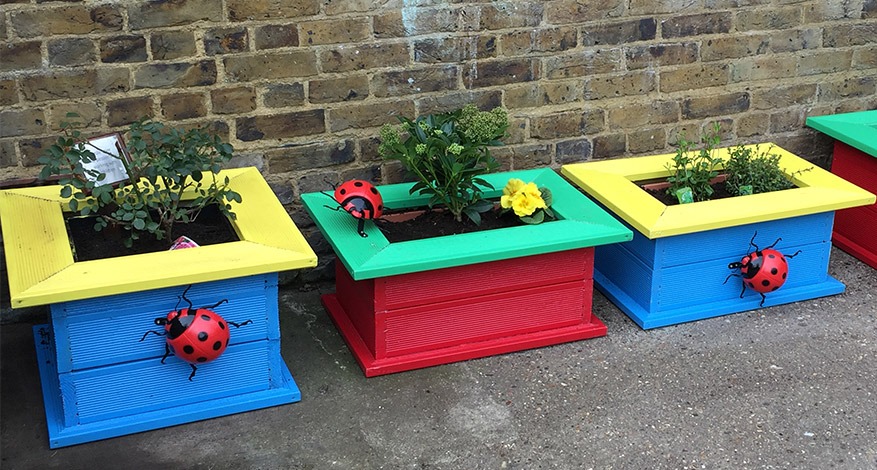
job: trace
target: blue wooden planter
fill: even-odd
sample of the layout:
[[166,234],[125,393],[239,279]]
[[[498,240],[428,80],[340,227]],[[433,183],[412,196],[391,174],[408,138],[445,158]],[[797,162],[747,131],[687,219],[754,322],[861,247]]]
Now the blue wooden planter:
[[196,307],[214,304],[223,298],[229,301],[213,309],[228,321],[239,323],[252,320],[251,324],[232,329],[229,347],[218,359],[199,366],[192,380],[188,380],[191,370],[189,364],[172,355],[161,364],[166,339],[152,334],[140,341],[146,331],[158,329],[152,321],[175,309],[186,285],[134,293],[51,304],[51,324],[35,326],[34,331],[51,448],[61,447],[245,411],[300,401],[301,394],[280,355],[280,333],[278,317],[277,273],[193,285],[187,295]]
[[[666,165],[674,155],[665,155],[574,164],[563,167],[563,172],[634,231],[632,242],[596,247],[594,281],[597,287],[643,329],[648,329],[841,293],[845,285],[828,275],[834,210],[872,203],[874,195],[776,146],[762,144],[781,157],[780,166],[798,187],[788,190],[672,206],[665,206],[646,192],[637,182],[667,176]],[[742,279],[732,277],[725,282],[730,273],[729,263],[738,262],[755,249],[748,244],[754,237],[759,248],[764,248],[783,238],[774,248],[789,256],[800,250],[800,254],[788,259],[789,269],[788,280],[777,290],[767,294],[762,306],[762,295],[750,289],[742,290]],[[727,160],[727,149],[721,149],[717,156]]]

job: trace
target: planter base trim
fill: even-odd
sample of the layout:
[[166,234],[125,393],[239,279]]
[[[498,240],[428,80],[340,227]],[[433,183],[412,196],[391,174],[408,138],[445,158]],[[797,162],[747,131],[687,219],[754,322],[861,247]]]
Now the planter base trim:
[[321,297],[323,304],[366,376],[371,377],[500,354],[603,336],[607,334],[607,327],[593,315],[589,324],[571,326],[498,338],[376,360],[334,294],[327,294]]
[[51,341],[46,341],[46,333],[49,325],[38,325],[33,328],[42,389],[48,426],[49,442],[50,448],[57,448],[146,431],[248,411],[301,401],[301,393],[285,364],[280,361],[282,382],[268,390],[246,393],[230,397],[202,402],[196,400],[184,405],[89,423],[71,426],[64,426],[64,413],[61,401],[59,376]]

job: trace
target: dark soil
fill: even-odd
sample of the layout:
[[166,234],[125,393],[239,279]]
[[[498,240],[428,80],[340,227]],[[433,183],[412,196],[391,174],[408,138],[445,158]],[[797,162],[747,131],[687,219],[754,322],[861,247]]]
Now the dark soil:
[[71,217],[67,219],[67,228],[76,261],[85,261],[161,251],[167,251],[178,237],[185,236],[194,241],[200,246],[238,241],[238,237],[227,218],[214,206],[207,206],[195,221],[187,224],[175,224],[172,239],[157,240],[149,234],[144,235],[129,248],[123,244],[129,233],[125,229],[109,226],[98,232],[94,230],[95,217]]
[[[678,200],[675,196],[668,194],[666,188],[656,189],[644,189],[644,190],[664,204],[668,206],[680,204]],[[710,199],[720,199],[724,198],[735,197],[735,195],[729,192],[727,188],[726,183],[723,181],[711,185],[714,191],[714,192]],[[648,182],[638,182],[638,184],[643,184]]]
[[391,243],[442,236],[474,232],[522,225],[523,224],[511,211],[501,215],[501,210],[494,210],[481,214],[482,220],[480,225],[476,225],[465,216],[463,222],[457,222],[450,212],[436,210],[426,211],[410,220],[398,221],[393,221],[400,213],[385,213],[383,217],[374,222]]

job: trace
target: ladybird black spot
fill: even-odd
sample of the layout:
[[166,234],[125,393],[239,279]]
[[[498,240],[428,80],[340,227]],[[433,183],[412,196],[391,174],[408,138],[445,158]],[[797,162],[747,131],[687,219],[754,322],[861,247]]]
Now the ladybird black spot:
[[207,332],[202,331],[198,333],[198,340],[201,341],[205,341],[208,339],[208,335]]
[[345,195],[346,193],[346,189],[342,188],[339,191],[339,192],[341,195]]
[[784,258],[786,257],[781,257],[780,259],[783,263],[787,263],[786,259]]
[[214,351],[217,351],[221,349],[222,345],[221,341],[216,341],[212,346]]
[[207,358],[205,357],[198,357],[196,361],[200,363],[207,362]]
[[221,329],[225,330],[223,329],[227,328],[225,327],[225,323],[221,321],[218,322],[220,329]]
[[772,288],[771,291],[773,291],[777,290],[780,286],[776,286]]
[[375,187],[371,187],[370,189],[371,193],[376,194],[378,194],[378,192],[376,188]]
[[203,314],[202,313],[201,318],[202,320],[209,321],[211,320],[211,317],[209,315]]
[[782,276],[783,279],[786,279],[787,275],[787,273],[783,273]]
[[383,211],[383,207],[382,205],[378,205],[378,209],[379,211]]
[[772,268],[771,270],[771,274],[776,275],[778,273],[778,269],[776,268]]
[[183,347],[183,351],[187,354],[191,354],[194,352],[194,348],[190,345],[186,345]]
[[768,254],[768,257],[772,259],[775,258],[775,255],[771,254]]
[[749,287],[754,287],[754,284],[750,281],[748,281],[746,282]]
[[360,181],[356,181],[352,184],[357,187],[362,187],[363,185],[364,184]]
[[768,280],[764,280],[760,283],[763,284],[761,285],[766,287],[770,285],[770,281]]

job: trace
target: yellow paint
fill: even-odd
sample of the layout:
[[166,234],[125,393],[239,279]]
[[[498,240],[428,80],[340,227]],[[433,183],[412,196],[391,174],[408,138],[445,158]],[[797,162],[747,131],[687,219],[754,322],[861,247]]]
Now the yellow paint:
[[0,211],[8,269],[11,303],[13,307],[40,305],[195,283],[316,266],[317,257],[256,168],[225,170],[218,177],[229,176],[231,188],[242,195],[243,202],[232,207],[238,218],[232,222],[242,241],[195,248],[74,263],[61,210],[67,204],[59,195],[59,186],[54,186],[0,191]]
[[[875,195],[852,184],[773,144],[759,144],[760,151],[770,148],[772,153],[780,155],[780,166],[798,187],[790,190],[670,206],[665,206],[639,187],[635,182],[655,178],[665,178],[669,173],[665,166],[672,161],[673,154],[572,164],[562,166],[562,173],[620,217],[650,239],[829,211],[875,203]],[[717,156],[727,161],[729,148],[718,150]]]

